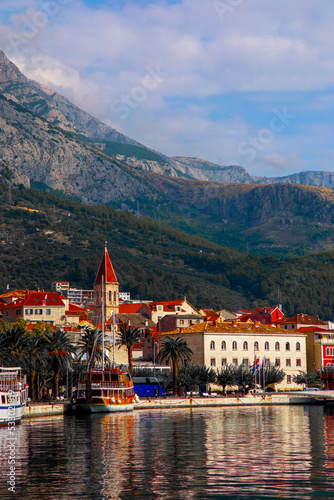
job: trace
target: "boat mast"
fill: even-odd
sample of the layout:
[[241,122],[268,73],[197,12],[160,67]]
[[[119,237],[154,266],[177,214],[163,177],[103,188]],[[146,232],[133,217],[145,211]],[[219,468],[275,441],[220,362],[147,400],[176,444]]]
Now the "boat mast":
[[113,310],[113,348],[113,368],[117,367],[116,366],[115,355],[115,306],[114,302],[115,302],[114,284],[112,284],[112,288],[113,298],[112,302]]
[[101,302],[102,309],[101,314],[102,312],[102,371],[104,371],[104,318],[104,292],[105,294],[104,287],[104,277],[102,273],[102,304]]

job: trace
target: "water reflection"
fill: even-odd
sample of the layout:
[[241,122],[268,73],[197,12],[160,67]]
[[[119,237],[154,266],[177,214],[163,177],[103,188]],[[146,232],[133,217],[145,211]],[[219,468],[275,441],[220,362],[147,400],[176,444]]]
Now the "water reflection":
[[250,489],[254,495],[265,495],[273,492],[280,497],[289,496],[293,498],[309,498],[312,489],[309,483],[311,458],[310,447],[309,420],[307,414],[297,408],[283,408],[267,407],[265,408],[240,408],[234,413],[224,410],[209,421],[207,431],[207,447],[208,473],[210,490],[217,493],[223,490],[235,498],[249,495]]
[[[125,414],[61,417],[26,420],[17,428],[16,479],[15,497],[8,492],[5,480],[0,483],[0,498],[41,499],[69,499],[73,498],[96,499],[162,499],[253,498],[288,498],[309,499],[334,497],[334,411],[316,407],[275,407],[153,411]],[[0,466],[3,474],[7,466],[8,451],[6,447],[7,428],[1,428],[0,433]]]

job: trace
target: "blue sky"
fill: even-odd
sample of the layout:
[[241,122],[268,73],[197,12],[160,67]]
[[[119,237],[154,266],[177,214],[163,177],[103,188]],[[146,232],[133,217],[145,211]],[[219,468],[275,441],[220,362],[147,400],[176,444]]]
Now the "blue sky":
[[0,46],[27,76],[46,84],[109,125],[152,148],[168,155],[198,157],[222,165],[242,165],[253,175],[281,176],[304,170],[333,170],[334,46],[331,41],[334,22],[334,10],[331,0],[220,0],[138,1],[116,0],[2,0],[0,7]]

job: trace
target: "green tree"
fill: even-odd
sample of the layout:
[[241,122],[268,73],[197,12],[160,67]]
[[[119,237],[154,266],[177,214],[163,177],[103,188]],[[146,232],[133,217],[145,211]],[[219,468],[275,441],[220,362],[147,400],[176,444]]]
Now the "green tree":
[[27,368],[30,373],[30,385],[31,395],[32,401],[36,401],[40,397],[36,397],[36,373],[41,374],[44,370],[48,368],[48,363],[49,359],[48,352],[48,343],[46,338],[42,335],[31,335],[27,337],[28,342],[27,351],[27,355],[26,364]]
[[133,373],[133,359],[132,355],[133,347],[140,342],[140,332],[139,328],[123,325],[120,330],[117,334],[117,338],[116,343],[119,349],[122,346],[126,347],[128,355],[128,359],[129,371],[131,378]]
[[190,361],[193,353],[191,349],[188,346],[186,341],[180,337],[174,338],[167,336],[163,339],[162,347],[157,356],[157,360],[166,360],[168,364],[170,360],[172,361],[173,377],[173,394],[177,396],[177,386],[178,364],[179,361]]
[[47,351],[51,361],[54,377],[54,396],[56,399],[59,395],[59,382],[61,370],[64,369],[70,368],[75,354],[75,351],[71,341],[65,333],[61,331],[55,331],[52,333],[47,333],[45,337],[47,341]]
[[20,366],[24,369],[26,366],[27,358],[28,340],[25,328],[22,326],[14,325],[16,326],[11,326],[7,324],[6,328],[2,331],[1,335],[0,346],[0,353],[1,363],[5,366]]
[[[102,331],[98,329],[90,327],[85,327],[81,339],[77,344],[77,346],[79,349],[78,356],[78,360],[81,361],[83,356],[87,353],[88,359],[88,370],[94,369],[96,366],[102,362]],[[105,351],[111,351],[110,350],[109,342],[104,342]],[[109,364],[109,359],[105,352],[105,357],[104,359],[106,364]]]
[[235,384],[245,392],[254,387],[254,375],[253,370],[246,366],[242,364],[236,368],[234,374],[234,376]]
[[198,365],[191,364],[187,364],[180,367],[178,371],[178,385],[187,387],[187,390],[196,388],[203,384],[215,383],[217,374],[215,370],[211,367],[202,366]]
[[258,375],[256,376],[257,380],[261,380],[261,384],[260,385],[264,383],[265,388],[272,384],[279,383],[283,381],[286,375],[284,371],[278,367],[274,366],[275,365],[267,364],[264,369],[264,374],[262,368],[257,370]]
[[224,395],[226,395],[226,387],[235,385],[236,381],[235,372],[236,371],[235,366],[230,364],[231,365],[226,365],[221,368],[221,370],[217,370],[217,382],[221,387],[222,385]]
[[321,383],[321,380],[319,372],[312,373],[308,372],[301,371],[300,370],[298,374],[293,376],[293,382],[299,385],[305,385],[306,387],[311,386],[315,386]]

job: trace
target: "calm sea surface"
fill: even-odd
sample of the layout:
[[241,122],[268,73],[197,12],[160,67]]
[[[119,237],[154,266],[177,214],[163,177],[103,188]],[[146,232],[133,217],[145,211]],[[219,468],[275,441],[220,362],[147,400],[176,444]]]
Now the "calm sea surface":
[[9,434],[7,428],[0,428],[0,467],[1,471],[0,492],[1,499],[115,499],[215,499],[224,498],[239,499],[289,498],[299,499],[334,498],[334,412],[320,407],[276,407],[246,408],[238,408],[149,411],[139,411],[129,414],[104,414],[82,417],[70,416],[25,420],[15,430],[15,493],[8,491],[8,460],[10,449],[8,445]]

